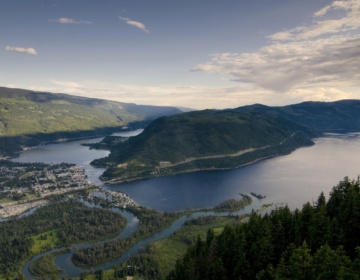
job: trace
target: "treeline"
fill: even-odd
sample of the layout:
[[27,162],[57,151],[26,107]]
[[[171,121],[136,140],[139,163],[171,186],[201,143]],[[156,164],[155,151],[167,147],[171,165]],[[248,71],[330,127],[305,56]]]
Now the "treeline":
[[90,266],[102,263],[120,256],[131,246],[144,237],[158,231],[167,226],[178,217],[182,214],[178,213],[172,212],[166,212],[162,213],[155,210],[143,207],[130,207],[126,209],[133,213],[140,221],[139,229],[127,238],[119,240],[114,240],[95,245],[95,246],[83,249],[78,249],[72,256],[72,261],[78,266]]
[[70,244],[88,240],[93,240],[102,238],[120,231],[126,226],[126,219],[119,214],[109,211],[101,209],[88,207],[77,201],[68,200],[70,201],[63,202],[40,208],[30,215],[21,219],[16,218],[0,223],[0,275],[8,275],[14,272],[18,271],[21,262],[27,259],[31,254],[31,248],[35,242],[30,237],[39,234],[56,229],[58,239],[60,240],[56,246],[66,246]]
[[314,205],[306,203],[301,210],[290,211],[288,207],[277,209],[263,216],[252,214],[248,223],[238,225],[234,227],[227,226],[218,237],[210,229],[205,240],[198,239],[195,245],[189,249],[183,259],[178,261],[175,268],[168,276],[167,280],[226,279],[355,279],[360,279],[360,180],[351,181],[346,178],[333,188],[327,203],[323,192]]
[[[54,258],[57,254],[55,253],[53,254],[48,254],[39,258],[31,263],[29,267],[29,270],[32,275],[38,277],[44,277],[45,275],[49,276],[52,275],[56,275],[64,271],[58,268],[54,262]],[[67,251],[62,249],[61,253],[65,253]]]
[[273,146],[269,146],[262,148],[237,156],[227,156],[201,159],[197,159],[177,165],[166,167],[158,167],[158,162],[152,163],[143,162],[140,166],[137,161],[130,161],[126,168],[120,168],[107,162],[109,158],[96,159],[90,164],[100,167],[106,167],[106,170],[100,178],[105,181],[117,178],[124,180],[128,180],[161,176],[167,176],[197,170],[233,169],[264,159],[282,155],[289,154],[299,147],[314,145],[312,141],[308,139],[305,133],[298,132],[279,145],[279,142]]
[[253,202],[252,201],[251,197],[246,195],[242,195],[242,197],[240,200],[232,199],[227,200],[214,207],[214,211],[221,212],[231,212],[238,211],[251,204]]
[[245,216],[235,216],[231,215],[226,217],[214,216],[202,216],[195,218],[186,221],[181,229],[177,231],[171,236],[163,240],[150,244],[144,248],[142,248],[138,254],[130,258],[123,264],[119,267],[115,267],[115,273],[118,277],[133,276],[135,280],[140,274],[143,279],[152,280],[158,280],[165,279],[167,274],[171,271],[176,261],[176,256],[183,255],[184,249],[195,244],[198,236],[206,237],[206,233],[209,228],[216,228],[218,232],[222,228],[227,224],[235,224],[242,220]]
[[260,200],[266,198],[266,195],[259,194],[252,192],[250,194]]

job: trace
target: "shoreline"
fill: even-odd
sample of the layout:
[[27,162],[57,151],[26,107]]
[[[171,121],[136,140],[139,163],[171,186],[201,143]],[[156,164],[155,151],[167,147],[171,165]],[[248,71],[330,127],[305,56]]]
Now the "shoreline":
[[247,163],[242,164],[235,167],[231,167],[225,168],[227,167],[219,168],[214,167],[210,168],[196,168],[183,170],[178,172],[174,172],[173,174],[169,174],[153,176],[149,176],[139,177],[124,179],[112,179],[104,181],[102,181],[100,176],[100,178],[101,182],[105,185],[113,185],[132,182],[162,177],[172,176],[196,172],[209,171],[210,171],[233,170],[241,168],[269,159],[290,154],[300,148],[309,147],[308,145],[304,145],[299,147],[288,153],[282,153],[256,159],[253,160]]
[[[25,151],[35,149],[45,145],[56,144],[65,143],[69,142],[85,140],[92,139],[109,136],[109,133],[99,133],[101,134],[96,134],[87,136],[83,136],[68,138],[59,138],[55,140],[47,141],[40,142],[40,143],[34,146],[26,146],[24,145],[20,146],[18,151],[16,151],[10,155],[5,155],[7,154],[0,155],[0,160],[11,160],[19,157],[19,154]],[[112,133],[117,133],[133,131],[134,130],[129,128],[125,129],[120,129],[122,128],[118,129],[114,129],[114,131],[112,131],[110,135],[114,134]]]

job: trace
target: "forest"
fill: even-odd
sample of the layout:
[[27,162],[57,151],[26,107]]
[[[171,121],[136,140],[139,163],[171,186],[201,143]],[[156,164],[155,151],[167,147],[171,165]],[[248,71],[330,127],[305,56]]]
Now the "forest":
[[234,226],[226,226],[221,234],[216,236],[212,230],[208,231],[205,239],[198,238],[194,246],[190,248],[182,259],[178,260],[172,272],[167,276],[167,280],[227,279],[360,279],[360,180],[350,180],[346,177],[333,188],[327,201],[322,192],[314,204],[306,203],[301,210],[290,211],[287,206],[273,210],[270,214],[261,215],[253,213],[247,223]]
[[[322,192],[314,203],[305,203],[302,208],[292,211],[286,206],[277,208],[264,214],[253,212],[246,220],[230,216],[222,218],[216,217],[204,217],[186,222],[183,228],[167,239],[152,244],[142,252],[121,266],[114,268],[109,279],[122,279],[126,276],[142,277],[146,279],[165,279],[169,280],[186,279],[318,279],[360,279],[360,177],[353,181],[346,177],[331,190],[328,200]],[[75,200],[69,200],[38,209],[32,215],[19,219],[15,218],[0,224],[0,274],[14,276],[28,257],[53,247],[61,247],[87,240],[101,239],[110,234],[118,232],[124,227],[125,221],[120,215],[103,209],[90,208]],[[132,244],[147,235],[167,226],[175,219],[184,213],[162,213],[143,207],[128,209],[140,219],[139,230],[128,238],[77,251],[72,258],[77,265],[91,266],[121,255]],[[39,275],[51,267],[51,257],[33,265],[32,271]],[[99,270],[93,276],[97,279],[102,279],[111,272]],[[178,255],[178,260],[169,261],[169,253]],[[84,274],[79,277],[85,279],[93,279],[91,275]],[[180,254],[169,249],[181,247]]]
[[146,236],[165,228],[174,220],[184,214],[183,213],[167,212],[162,213],[145,207],[128,207],[127,210],[133,213],[140,221],[139,229],[127,238],[117,240],[113,240],[95,245],[95,246],[84,249],[77,250],[72,256],[72,261],[78,266],[83,266],[87,267],[101,263],[118,257],[128,249],[133,244]]
[[[34,253],[39,253],[39,247],[41,242],[46,245],[40,249],[45,251],[55,247],[62,247],[67,246],[73,243],[78,243],[83,241],[100,239],[120,231],[126,226],[126,219],[119,214],[106,210],[87,207],[83,203],[73,200],[58,203],[40,208],[32,214],[23,218],[14,218],[4,222],[0,223],[0,275],[11,275],[16,272],[21,268],[21,264]],[[38,244],[35,240],[41,240]]]

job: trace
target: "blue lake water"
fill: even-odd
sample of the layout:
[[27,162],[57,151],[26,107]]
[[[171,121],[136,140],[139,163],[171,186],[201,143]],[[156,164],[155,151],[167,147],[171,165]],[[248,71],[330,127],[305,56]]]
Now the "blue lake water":
[[[212,207],[227,199],[234,198],[240,198],[240,193],[248,194],[252,192],[266,195],[266,199],[259,201],[255,199],[253,204],[244,209],[241,213],[248,213],[251,209],[260,207],[262,203],[287,203],[292,209],[301,207],[306,201],[315,201],[322,190],[327,197],[333,186],[346,176],[356,178],[360,173],[360,133],[342,135],[328,135],[322,138],[315,139],[315,145],[311,147],[301,148],[288,155],[272,158],[235,170],[197,172],[167,177],[155,178],[116,185],[104,185],[105,189],[126,192],[135,200],[142,205],[162,211],[176,211]],[[108,155],[108,151],[100,151],[90,150],[80,143],[100,141],[97,139],[77,141],[43,146],[23,152],[15,161],[30,162],[66,162],[75,163],[85,168],[90,179],[97,184],[101,182],[96,178],[104,171],[90,166],[91,160]],[[188,217],[183,217],[174,222],[170,227],[138,242],[119,258],[99,266],[99,268],[107,269],[123,262],[129,257],[137,253],[140,248],[151,242],[170,235],[176,230],[188,219],[194,216],[214,214],[198,212]],[[74,277],[79,275],[83,270],[71,264],[71,252],[55,258],[55,263],[65,271],[60,277]],[[28,279],[32,278],[28,271],[29,262],[22,270]],[[133,230],[137,223],[129,223],[129,231]],[[126,229],[118,238],[128,234]],[[88,246],[92,243],[87,243],[78,246]],[[142,131],[134,131],[133,135]]]
[[[307,201],[316,200],[322,190],[327,197],[333,186],[346,176],[356,178],[360,173],[360,133],[342,135],[330,134],[326,137],[315,139],[315,146],[301,148],[288,155],[268,159],[239,169],[231,170],[197,172],[166,177],[155,178],[116,185],[105,185],[105,189],[125,192],[140,204],[149,207],[162,211],[178,211],[191,208],[198,208],[211,207],[229,198],[239,198],[239,193],[248,193],[253,192],[262,194],[267,196],[267,201],[287,203],[291,208],[301,207]],[[88,164],[95,158],[106,156],[109,152],[103,151],[90,150],[80,143],[100,141],[100,139],[87,140],[47,145],[23,152],[15,161],[32,162],[42,161],[47,162],[70,162],[85,167],[90,177],[94,182],[99,183],[98,176],[104,171],[92,167]],[[132,132],[132,136],[142,131]]]

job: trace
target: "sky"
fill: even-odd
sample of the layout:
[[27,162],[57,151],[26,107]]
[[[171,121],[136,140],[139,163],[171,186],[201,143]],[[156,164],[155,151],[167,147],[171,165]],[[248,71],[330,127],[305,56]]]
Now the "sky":
[[222,0],[31,0],[0,0],[0,86],[69,94],[147,105],[179,106],[196,109],[214,108],[218,109],[231,108],[258,103],[271,106],[279,106],[307,101],[333,101],[343,99],[360,99],[360,0],[341,0],[337,1],[321,0]]

